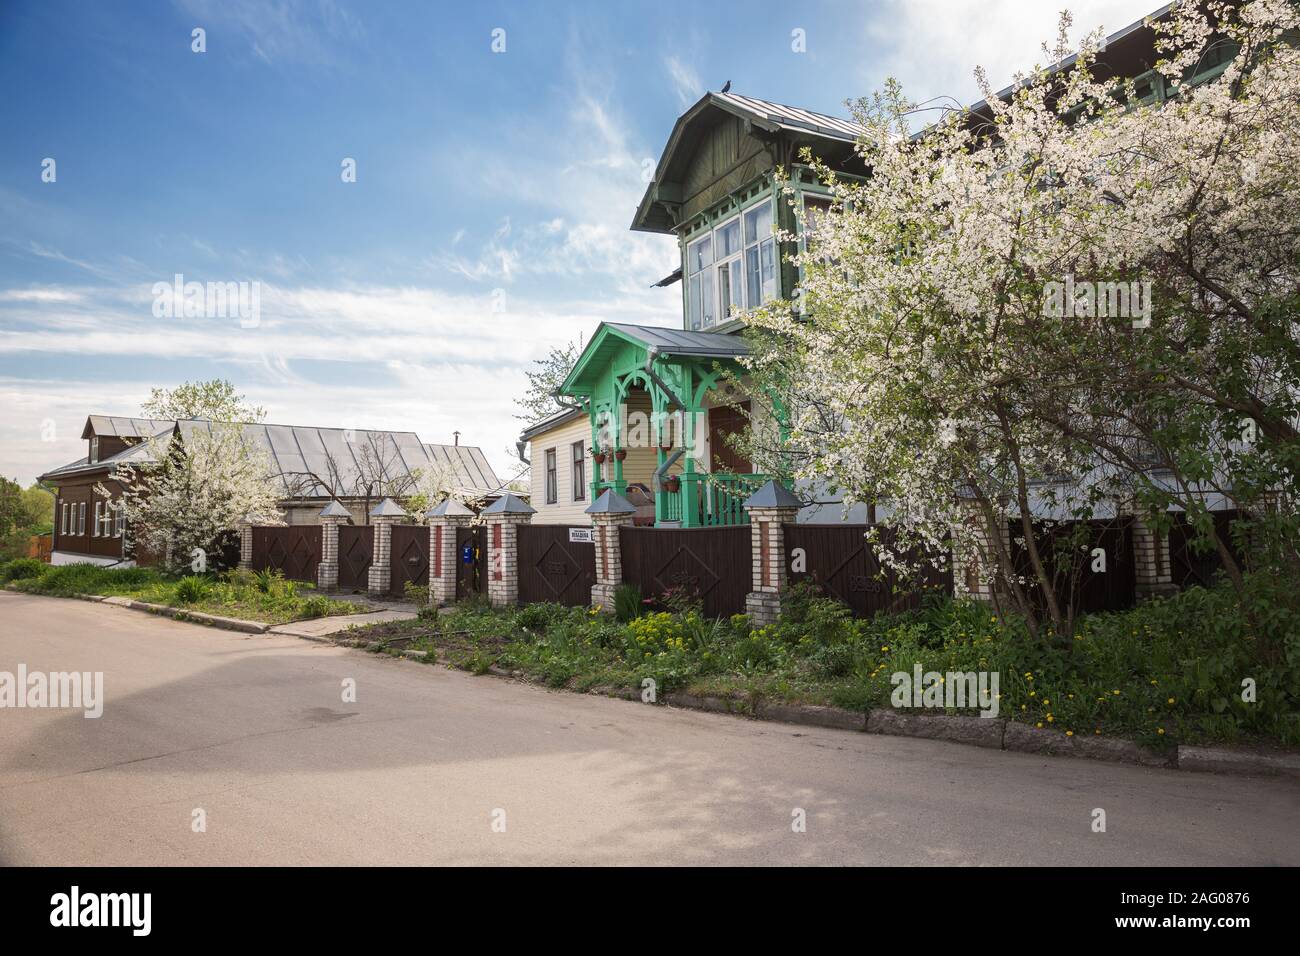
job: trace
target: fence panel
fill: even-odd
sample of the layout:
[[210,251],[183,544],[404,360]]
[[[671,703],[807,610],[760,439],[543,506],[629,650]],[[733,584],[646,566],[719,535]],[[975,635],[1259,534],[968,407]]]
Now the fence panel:
[[417,586],[427,587],[429,583],[429,556],[430,528],[425,525],[392,525],[391,552],[390,593],[399,596],[405,595],[405,586],[408,581]]
[[592,586],[596,583],[595,548],[592,542],[569,542],[567,525],[520,525],[518,529],[519,597],[521,603],[548,602],[584,607],[590,604]]
[[368,586],[368,574],[373,558],[374,525],[340,525],[338,529],[338,585],[341,589],[354,590],[366,590]]
[[[1071,604],[1075,615],[1128,609],[1134,606],[1136,598],[1131,518],[1114,520],[1095,520],[1087,522],[1060,522],[1049,526],[1035,523],[1035,542],[1046,571],[1054,583],[1054,592],[1063,614]],[[1023,530],[1018,520],[1010,524],[1012,559],[1018,573],[1026,580],[1029,597],[1041,614],[1046,612],[1046,602],[1035,576],[1027,549],[1022,540]],[[1100,547],[1105,553],[1104,571],[1094,569],[1094,551]],[[1079,525],[1088,525],[1079,545],[1070,545],[1071,537]]]
[[[784,529],[787,565],[792,583],[809,580],[817,583],[826,594],[848,605],[855,617],[870,617],[882,612],[893,613],[918,607],[927,592],[951,593],[953,584],[951,568],[927,565],[917,578],[900,581],[898,574],[881,563],[874,548],[865,538],[870,525],[827,525],[785,524]],[[881,541],[887,544],[894,538],[890,530],[881,528]],[[802,549],[802,562],[794,562],[795,549]]]
[[255,570],[278,570],[288,579],[316,582],[317,568],[322,552],[322,528],[318,525],[291,525],[275,527],[254,527],[252,565]]
[[745,612],[745,600],[752,583],[751,532],[749,526],[742,526],[683,529],[624,527],[620,529],[624,581],[640,585],[644,597],[658,597],[671,588],[696,595],[702,602],[704,613],[709,616],[724,616]]
[[[1222,568],[1222,562],[1217,550],[1213,545],[1207,550],[1192,547],[1197,537],[1196,531],[1182,514],[1178,514],[1174,518],[1169,534],[1169,549],[1172,583],[1182,589],[1193,586],[1210,587]],[[1242,515],[1236,510],[1213,512],[1214,527],[1216,532],[1241,567],[1243,557],[1231,533],[1231,523]]]

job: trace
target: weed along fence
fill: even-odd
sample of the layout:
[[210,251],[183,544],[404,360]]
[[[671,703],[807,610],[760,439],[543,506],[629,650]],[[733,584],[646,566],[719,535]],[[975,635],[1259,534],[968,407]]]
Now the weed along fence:
[[[870,525],[816,525],[784,524],[785,550],[790,561],[790,583],[809,581],[818,584],[822,591],[846,604],[856,617],[869,617],[882,612],[890,613],[917,608],[926,592],[952,593],[953,579],[950,565],[940,568],[926,562],[917,577],[900,583],[898,574],[882,564],[875,549],[866,536]],[[890,537],[887,529],[882,529],[882,540],[887,543]]]
[[643,597],[660,599],[670,591],[693,597],[701,602],[704,614],[713,617],[743,613],[751,582],[751,530],[742,525],[683,529],[624,526],[618,529],[624,582],[639,585]]

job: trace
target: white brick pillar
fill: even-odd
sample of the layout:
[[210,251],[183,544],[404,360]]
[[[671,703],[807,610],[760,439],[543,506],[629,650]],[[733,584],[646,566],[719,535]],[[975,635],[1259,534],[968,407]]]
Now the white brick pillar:
[[796,521],[802,503],[793,493],[775,481],[769,481],[744,503],[750,519],[752,589],[746,598],[746,610],[755,624],[761,625],[774,623],[781,613],[781,597],[788,584],[788,568],[783,525]]
[[386,498],[370,512],[371,522],[374,526],[374,535],[372,559],[368,574],[368,592],[377,595],[387,594],[391,585],[391,533],[392,525],[401,522],[406,516],[405,511],[390,498]]
[[1135,593],[1138,600],[1142,600],[1175,593],[1177,589],[1173,583],[1169,549],[1168,533],[1159,532],[1148,524],[1139,514],[1132,513],[1132,541],[1135,581]]
[[473,518],[473,511],[450,498],[430,508],[426,514],[430,530],[429,590],[431,604],[438,606],[455,602],[458,570],[458,556],[456,547],[457,529],[469,525]]
[[339,565],[338,527],[350,521],[350,513],[336,500],[331,502],[318,516],[322,527],[322,556],[318,566],[317,587],[324,590],[337,588]]
[[513,494],[507,493],[483,511],[481,516],[487,525],[487,555],[488,595],[491,604],[496,607],[512,606],[518,603],[519,592],[518,563],[518,526],[530,522],[535,510]]
[[611,614],[615,611],[614,594],[623,581],[623,569],[621,551],[621,528],[632,524],[636,510],[634,506],[611,489],[607,489],[585,512],[591,516],[593,527],[593,542],[595,550],[596,582],[591,591],[591,604],[605,613]]
[[[985,519],[975,502],[963,501],[964,509],[967,513],[965,528],[954,532],[952,549],[953,589],[955,597],[966,596],[988,603],[993,602],[996,583],[994,571],[997,567],[997,560],[992,551],[992,543],[987,530]],[[1002,547],[1009,550],[1011,546],[1011,535],[1009,525],[1001,527]]]
[[240,536],[240,558],[238,566],[241,569],[251,569],[253,554],[253,529],[251,523],[241,522],[238,526],[238,532]]

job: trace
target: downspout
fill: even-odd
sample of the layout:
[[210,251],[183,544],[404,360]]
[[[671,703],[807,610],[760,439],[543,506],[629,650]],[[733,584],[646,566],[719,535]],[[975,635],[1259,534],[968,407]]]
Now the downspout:
[[661,483],[667,471],[685,452],[686,448],[681,448],[674,452],[663,464],[656,468],[653,474],[655,490],[657,492],[661,490]]
[[526,440],[521,439],[516,442],[516,448],[517,456],[524,465],[531,467],[531,463],[529,459],[525,454],[525,449],[528,443]]
[[673,406],[685,412],[688,408],[657,373],[654,369],[654,363],[660,354],[657,346],[652,346],[647,349],[647,359],[642,369],[647,375],[665,394]]

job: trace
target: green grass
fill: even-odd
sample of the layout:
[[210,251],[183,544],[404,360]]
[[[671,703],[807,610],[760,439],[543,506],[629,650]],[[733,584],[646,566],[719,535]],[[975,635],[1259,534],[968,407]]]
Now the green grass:
[[[744,615],[713,622],[692,611],[643,615],[625,623],[582,609],[540,603],[506,611],[471,603],[441,616],[357,628],[356,636],[369,641],[406,638],[401,647],[430,651],[469,671],[481,672],[494,665],[519,672],[540,683],[577,690],[606,686],[640,689],[645,678],[653,678],[660,694],[675,690],[740,699],[833,705],[856,710],[889,706],[895,672],[987,671],[999,674],[999,716],[1080,736],[1119,736],[1162,749],[1180,742],[1224,742],[1300,746],[1300,618],[1283,582],[1251,578],[1244,596],[1225,584],[1209,589],[1198,588],[1124,612],[1087,616],[1070,642],[1033,640],[1020,620],[1003,619],[979,602],[934,598],[918,611],[854,621],[842,605],[801,590],[789,595],[786,612],[776,625],[756,629]],[[1254,682],[1255,701],[1243,700],[1243,681]]]
[[347,614],[365,610],[367,605],[329,598],[309,584],[286,580],[278,575],[256,575],[250,572],[232,571],[217,575],[169,576],[150,568],[109,568],[88,564],[45,566],[40,574],[15,580],[12,587],[31,593],[68,597],[81,594],[129,597],[135,600],[217,615],[275,624],[320,617]]

